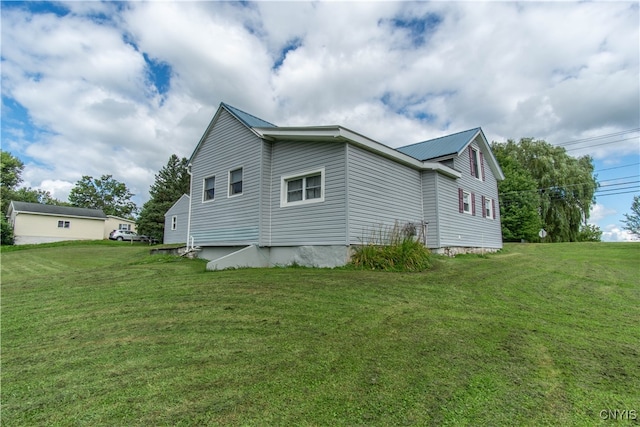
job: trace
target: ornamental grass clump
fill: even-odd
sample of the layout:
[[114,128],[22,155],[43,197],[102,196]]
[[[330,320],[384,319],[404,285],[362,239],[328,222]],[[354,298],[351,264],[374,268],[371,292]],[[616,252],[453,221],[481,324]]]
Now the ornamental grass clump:
[[351,258],[351,265],[360,269],[390,271],[402,271],[417,272],[426,270],[431,267],[431,253],[423,244],[422,232],[418,230],[415,224],[408,223],[401,227],[396,221],[393,227],[381,227],[371,232],[368,239],[362,239],[363,243],[355,248]]

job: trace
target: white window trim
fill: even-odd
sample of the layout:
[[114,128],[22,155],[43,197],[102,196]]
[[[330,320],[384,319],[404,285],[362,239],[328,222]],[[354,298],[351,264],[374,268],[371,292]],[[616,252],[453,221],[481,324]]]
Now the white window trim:
[[176,230],[177,228],[177,215],[173,215],[171,219],[171,230]]
[[[228,171],[227,188],[227,198],[231,198],[241,196],[243,195],[245,186],[245,179],[244,168],[243,166],[239,166],[231,169]],[[241,193],[231,194],[231,173],[238,170],[242,170],[242,189]]]
[[[217,184],[216,179],[216,175],[211,175],[203,178],[202,183],[203,183],[202,202],[204,203],[213,202],[216,198],[216,190]],[[206,180],[210,179],[213,178],[214,180],[214,197],[210,199],[205,199],[206,193]]]
[[[317,169],[304,171],[299,173],[281,176],[281,190],[280,207],[285,207],[305,205],[324,202],[325,198],[325,168],[322,167]],[[321,181],[321,194],[319,198],[305,199],[299,201],[289,202],[287,200],[287,183],[292,180],[304,178],[310,176],[316,175],[320,173]],[[303,185],[303,198],[305,194],[305,189]]]
[[489,219],[494,219],[495,217],[493,210],[493,199],[486,197],[485,198],[485,205],[483,208],[485,213],[485,217]]
[[[471,193],[463,190],[463,213],[468,214],[472,214],[473,210],[472,205],[472,198]],[[465,196],[468,197],[468,206],[469,210],[465,210],[464,207]]]

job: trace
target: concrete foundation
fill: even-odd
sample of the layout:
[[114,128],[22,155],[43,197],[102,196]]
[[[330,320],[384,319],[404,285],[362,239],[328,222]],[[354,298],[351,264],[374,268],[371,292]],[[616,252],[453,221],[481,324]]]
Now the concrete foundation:
[[255,245],[243,247],[206,247],[201,250],[198,256],[204,259],[210,260],[207,265],[207,270],[218,270],[232,268],[285,266],[296,265],[311,267],[331,268],[345,265],[349,260],[350,249],[346,246],[307,246],[285,247],[259,247]]

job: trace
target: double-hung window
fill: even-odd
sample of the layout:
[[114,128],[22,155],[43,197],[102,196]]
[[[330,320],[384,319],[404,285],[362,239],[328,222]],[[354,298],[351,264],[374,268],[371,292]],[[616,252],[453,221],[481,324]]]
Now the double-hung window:
[[484,217],[492,219],[494,218],[494,203],[493,199],[487,198],[483,198],[484,200]]
[[320,202],[324,201],[324,168],[295,175],[283,176],[281,184],[281,206],[289,206],[293,205]]
[[472,215],[476,215],[475,208],[475,194],[464,190],[461,188],[458,189],[459,209],[459,213],[467,213]]
[[471,205],[471,194],[465,191],[464,193],[463,191],[463,212],[466,213],[471,213],[472,210]]
[[484,162],[482,153],[477,149],[470,146],[469,148],[470,166],[471,175],[477,179],[483,181],[485,180],[484,166]]
[[229,172],[229,194],[228,192],[229,197],[236,195],[241,195],[243,191],[243,168],[239,168]]
[[206,201],[213,200],[215,196],[215,175],[204,179],[203,201]]

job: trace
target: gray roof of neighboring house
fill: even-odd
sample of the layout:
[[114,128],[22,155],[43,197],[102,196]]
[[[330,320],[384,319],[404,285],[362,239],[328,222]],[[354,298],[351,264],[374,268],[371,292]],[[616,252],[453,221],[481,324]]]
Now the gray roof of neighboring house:
[[17,212],[25,212],[39,214],[81,217],[101,219],[106,219],[107,217],[103,211],[99,209],[82,208],[76,207],[59,206],[25,202],[12,201],[13,210]]
[[252,115],[229,105],[225,103],[221,103],[222,107],[223,106],[241,121],[247,126],[251,128],[254,127],[277,127],[277,126]]
[[481,130],[481,128],[475,128],[469,130],[429,140],[397,148],[396,150],[422,161],[433,159],[455,154],[459,154],[475,137]]

